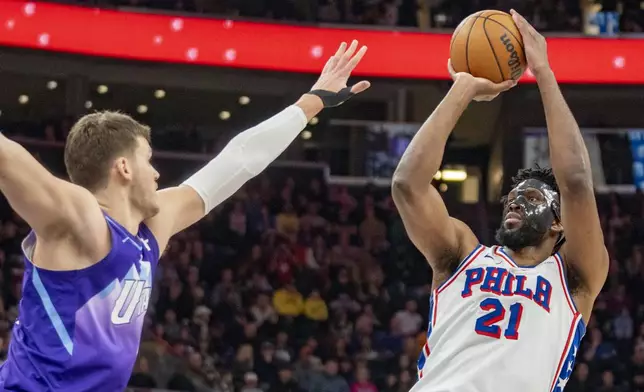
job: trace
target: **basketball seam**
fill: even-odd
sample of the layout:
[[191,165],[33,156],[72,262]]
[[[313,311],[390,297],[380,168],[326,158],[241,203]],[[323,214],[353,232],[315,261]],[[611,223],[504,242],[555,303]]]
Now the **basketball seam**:
[[471,33],[476,22],[480,17],[481,16],[476,16],[476,17],[473,22],[468,33],[466,41],[465,50],[466,64],[468,72],[469,73],[471,74],[471,71],[469,63],[469,44]]
[[[453,37],[455,37],[457,36],[459,31],[464,27],[462,26],[459,27],[461,28],[456,29],[453,34]],[[450,43],[450,54],[451,52],[452,51],[455,40],[456,39],[452,39]]]
[[501,12],[497,12],[499,13],[488,14],[490,15],[480,16],[483,18],[489,18],[489,17],[498,15],[505,16],[510,16],[509,14]]
[[504,25],[498,21],[484,17],[484,18],[493,22],[499,25],[505,29],[516,41],[517,43],[521,48],[524,53],[525,53],[524,47],[521,40],[515,35],[514,35],[512,31],[511,31]]
[[499,70],[501,77],[501,82],[505,80],[505,79],[502,68],[491,40],[487,32],[485,27],[485,23],[490,19],[486,18],[485,19],[483,23],[483,30],[492,51],[494,58]]

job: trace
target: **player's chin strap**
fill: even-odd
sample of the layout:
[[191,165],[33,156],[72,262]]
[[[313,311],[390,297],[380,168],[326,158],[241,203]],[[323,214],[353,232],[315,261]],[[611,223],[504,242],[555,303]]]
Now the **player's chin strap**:
[[339,106],[348,100],[356,94],[351,92],[351,87],[346,87],[336,92],[325,90],[312,90],[307,93],[319,97],[322,101],[325,108],[335,107]]

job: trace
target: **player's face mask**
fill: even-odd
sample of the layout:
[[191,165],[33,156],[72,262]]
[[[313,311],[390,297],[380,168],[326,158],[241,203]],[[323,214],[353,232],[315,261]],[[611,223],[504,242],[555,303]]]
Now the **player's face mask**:
[[[518,250],[530,246],[538,246],[542,241],[551,228],[553,223],[560,218],[559,194],[545,183],[535,179],[529,179],[522,182],[512,189],[504,201],[504,207],[501,225],[496,234],[496,240],[502,245],[513,250]],[[557,244],[563,241],[562,235]]]

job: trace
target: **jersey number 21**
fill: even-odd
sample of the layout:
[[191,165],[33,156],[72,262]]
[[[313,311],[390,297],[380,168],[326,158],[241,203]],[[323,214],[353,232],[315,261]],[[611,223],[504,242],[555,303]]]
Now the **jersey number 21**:
[[[501,328],[497,324],[503,321],[506,317],[506,310],[501,302],[495,298],[487,298],[480,303],[480,309],[488,312],[477,319],[475,326],[475,330],[477,334],[490,337],[497,339],[501,339]],[[509,320],[508,325],[503,334],[506,339],[517,340],[519,336],[519,328],[523,311],[523,306],[519,302],[512,304],[509,308]]]

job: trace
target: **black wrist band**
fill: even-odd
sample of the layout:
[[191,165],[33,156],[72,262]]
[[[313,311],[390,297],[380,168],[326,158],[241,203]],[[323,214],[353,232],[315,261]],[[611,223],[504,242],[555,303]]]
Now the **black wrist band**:
[[331,91],[325,90],[313,90],[307,93],[318,96],[322,101],[325,108],[336,107],[342,104],[352,97],[355,94],[351,92],[351,87],[345,87],[336,93]]

